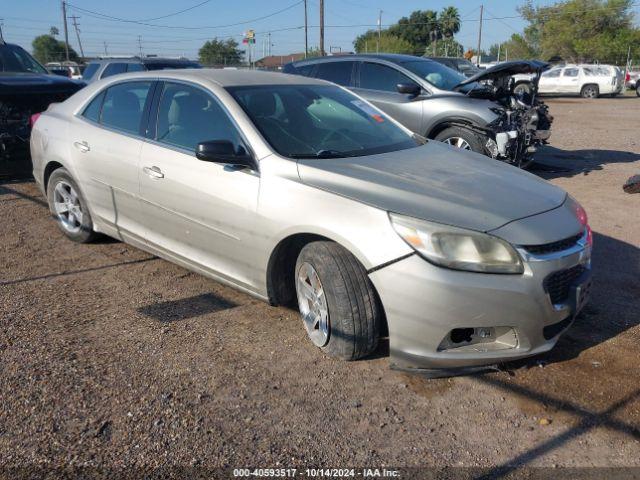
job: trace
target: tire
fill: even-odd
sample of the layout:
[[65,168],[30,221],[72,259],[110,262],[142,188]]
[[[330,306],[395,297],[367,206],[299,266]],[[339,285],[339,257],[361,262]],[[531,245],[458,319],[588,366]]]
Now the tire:
[[582,98],[597,98],[599,95],[599,89],[597,85],[586,85],[582,87],[580,94]]
[[530,95],[532,92],[532,85],[528,82],[523,82],[518,84],[514,87],[513,92],[515,94],[519,93],[528,94]]
[[[305,329],[311,341],[330,356],[346,360],[355,360],[366,356],[374,351],[378,345],[383,315],[377,295],[362,264],[347,250],[334,242],[328,241],[316,241],[308,244],[301,250],[296,263],[294,276],[299,308]],[[318,308],[311,304],[315,301]]]
[[483,142],[481,137],[470,130],[460,127],[449,127],[444,130],[437,135],[436,134],[435,140],[455,146],[466,150],[470,150],[477,153],[486,154]]
[[93,229],[93,223],[85,200],[79,188],[67,170],[63,168],[59,168],[52,173],[47,184],[47,199],[51,213],[61,231],[70,239],[79,243],[86,243],[92,241],[97,237],[97,233]]
[[637,84],[637,85],[635,89],[637,98],[638,97],[640,97],[640,84]]

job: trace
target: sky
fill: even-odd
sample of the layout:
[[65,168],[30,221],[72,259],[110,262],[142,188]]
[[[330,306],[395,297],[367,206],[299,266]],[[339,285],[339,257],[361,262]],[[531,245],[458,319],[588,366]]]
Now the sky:
[[[109,55],[151,54],[195,58],[205,40],[213,38],[233,38],[241,44],[244,32],[253,29],[256,33],[253,58],[261,58],[271,40],[271,54],[278,55],[304,51],[304,6],[301,0],[94,0],[68,0],[67,17],[76,16],[85,56],[105,55],[105,48]],[[479,24],[480,4],[484,4],[484,18],[482,36],[482,48],[488,50],[490,45],[506,40],[514,33],[522,31],[527,22],[518,17],[517,8],[524,0],[445,1],[381,0],[325,0],[325,51],[352,51],[355,37],[371,28],[376,28],[379,13],[382,9],[382,26],[386,26],[418,9],[440,10],[448,6],[458,7],[462,21],[461,29],[455,39],[467,48],[476,48]],[[0,20],[6,41],[19,44],[31,52],[31,42],[35,36],[47,33],[52,25],[60,30],[59,39],[64,40],[61,0],[0,0]],[[319,45],[319,0],[308,0],[309,47]],[[72,20],[69,20],[69,41],[72,47],[80,53]],[[110,16],[160,26],[153,26],[107,19],[95,13]],[[535,4],[544,5],[553,4],[553,0],[538,0]],[[171,15],[186,8],[184,13]]]

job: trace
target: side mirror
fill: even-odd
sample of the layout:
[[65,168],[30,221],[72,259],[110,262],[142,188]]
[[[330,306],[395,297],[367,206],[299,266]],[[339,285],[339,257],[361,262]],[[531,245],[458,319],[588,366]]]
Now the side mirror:
[[398,83],[396,87],[398,92],[402,94],[408,94],[414,96],[418,96],[421,92],[421,88],[418,84],[414,83]]
[[252,169],[256,168],[253,158],[248,154],[244,148],[240,146],[237,150],[232,142],[227,140],[213,140],[199,143],[196,147],[196,156],[199,160],[225,164],[235,165],[247,167]]

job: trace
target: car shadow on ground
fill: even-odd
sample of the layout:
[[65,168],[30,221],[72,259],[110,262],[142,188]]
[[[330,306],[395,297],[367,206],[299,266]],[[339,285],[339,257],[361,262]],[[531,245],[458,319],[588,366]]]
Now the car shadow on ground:
[[138,308],[138,312],[163,323],[175,322],[199,316],[218,312],[236,307],[238,304],[213,293],[205,293],[198,295],[181,299],[161,302],[148,305]]
[[[564,150],[548,145],[541,148],[537,153],[534,161],[527,170],[547,180],[563,177],[571,177],[579,175],[587,175],[593,171],[602,170],[604,165],[615,163],[631,163],[640,160],[640,155],[634,152],[610,150],[585,149],[581,150]],[[624,182],[627,178],[621,180],[621,187]]]

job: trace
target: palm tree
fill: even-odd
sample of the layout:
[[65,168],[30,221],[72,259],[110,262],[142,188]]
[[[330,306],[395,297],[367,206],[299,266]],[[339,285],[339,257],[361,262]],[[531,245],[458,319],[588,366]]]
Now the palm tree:
[[461,24],[460,14],[456,7],[451,6],[443,9],[439,16],[439,22],[441,31],[445,38],[451,38],[455,34],[459,32]]

